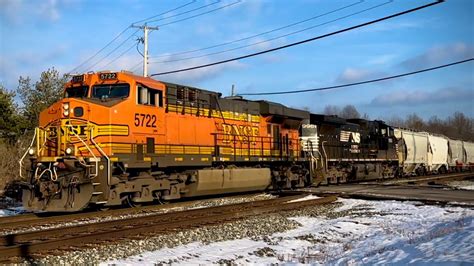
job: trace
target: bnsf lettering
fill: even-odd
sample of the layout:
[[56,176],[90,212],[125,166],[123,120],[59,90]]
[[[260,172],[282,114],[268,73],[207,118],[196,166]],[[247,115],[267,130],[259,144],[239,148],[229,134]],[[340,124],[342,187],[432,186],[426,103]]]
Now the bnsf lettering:
[[[67,130],[69,136],[76,136],[74,135],[82,136],[86,136],[87,134],[87,126],[85,125],[70,125],[68,126],[64,126],[60,127],[60,133],[63,137],[65,135]],[[56,138],[58,135],[58,127],[50,127],[49,130],[48,136],[51,138]]]
[[248,141],[252,141],[252,137],[259,136],[259,131],[258,127],[254,127],[241,125],[222,124],[222,129],[225,137],[223,141],[225,143],[229,143],[229,142],[234,140],[234,136],[235,136],[235,140],[244,141],[244,142]]
[[[73,125],[68,127],[70,137],[72,135],[74,135],[85,136],[86,134],[87,126],[83,125]],[[63,131],[63,128],[60,129]]]

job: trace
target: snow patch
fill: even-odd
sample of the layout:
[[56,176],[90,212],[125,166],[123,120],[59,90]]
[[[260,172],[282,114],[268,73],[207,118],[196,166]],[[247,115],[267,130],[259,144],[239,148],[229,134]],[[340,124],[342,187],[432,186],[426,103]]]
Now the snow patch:
[[462,180],[464,181],[453,181],[448,183],[448,185],[459,189],[468,190],[474,190],[474,181],[466,180]]
[[5,209],[0,209],[0,217],[11,216],[17,215],[26,212],[23,207],[17,207],[13,208]]
[[120,260],[110,261],[102,264],[152,264],[162,262],[185,264],[204,264],[230,262],[241,264],[255,263],[259,264],[282,263],[339,264],[361,265],[366,264],[387,264],[392,263],[401,264],[414,263],[421,264],[444,263],[452,264],[467,263],[474,263],[474,210],[470,208],[429,206],[413,202],[383,201],[371,201],[352,199],[338,199],[342,206],[338,208],[329,216],[314,217],[302,216],[288,218],[302,225],[297,228],[286,232],[276,233],[263,239],[253,240],[248,238],[207,244],[196,242],[172,248],[165,248]]
[[314,195],[309,195],[307,196],[306,196],[302,198],[297,199],[289,201],[287,202],[290,203],[299,202],[304,201],[316,199],[322,198]]

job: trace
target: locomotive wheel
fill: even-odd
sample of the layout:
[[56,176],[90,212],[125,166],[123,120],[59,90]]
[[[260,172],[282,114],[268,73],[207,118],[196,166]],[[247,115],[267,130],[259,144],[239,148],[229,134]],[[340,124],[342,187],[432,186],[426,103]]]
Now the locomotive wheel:
[[143,205],[142,204],[134,202],[132,199],[132,195],[130,194],[126,196],[125,196],[123,200],[123,204],[126,206],[133,208],[139,207]]

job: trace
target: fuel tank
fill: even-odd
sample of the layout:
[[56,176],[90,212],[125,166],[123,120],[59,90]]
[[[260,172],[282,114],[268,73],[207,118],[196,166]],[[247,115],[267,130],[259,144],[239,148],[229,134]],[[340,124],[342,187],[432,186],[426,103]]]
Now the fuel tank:
[[271,185],[271,172],[269,168],[229,168],[225,169],[205,169],[196,171],[195,182],[187,186],[188,191],[182,196],[187,197],[203,196],[205,195],[231,193],[253,191],[263,191]]

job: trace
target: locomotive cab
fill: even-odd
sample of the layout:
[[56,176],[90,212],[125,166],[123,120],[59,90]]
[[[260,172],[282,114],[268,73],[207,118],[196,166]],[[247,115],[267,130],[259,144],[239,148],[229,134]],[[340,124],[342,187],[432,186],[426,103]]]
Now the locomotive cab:
[[[112,73],[106,72],[102,73],[75,76],[65,85],[64,98],[40,113],[39,126],[35,131],[34,141],[20,163],[21,167],[28,152],[32,165],[28,178],[29,187],[24,191],[24,204],[27,209],[50,211],[76,211],[82,209],[90,202],[105,203],[110,187],[115,179],[111,177],[115,167],[112,156],[120,150],[118,146],[112,143],[128,141],[133,134],[152,134],[156,132],[163,115],[163,89],[162,85],[149,79],[141,80],[130,78],[127,73]],[[129,110],[136,110],[134,124],[127,123],[133,116]],[[81,193],[79,197],[73,195]]]

